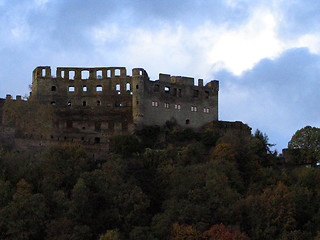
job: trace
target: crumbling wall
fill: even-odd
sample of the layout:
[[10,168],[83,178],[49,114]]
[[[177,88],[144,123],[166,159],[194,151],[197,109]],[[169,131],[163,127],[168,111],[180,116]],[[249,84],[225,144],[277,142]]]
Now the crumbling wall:
[[125,68],[121,67],[97,68],[57,68],[56,72],[56,76],[51,76],[51,71],[50,67],[37,67],[33,72],[32,98],[37,99],[40,103],[47,104],[52,104],[55,108],[57,118],[55,122],[56,129],[51,136],[52,140],[68,140],[74,142],[80,142],[84,144],[94,144],[107,143],[109,135],[130,131],[133,127],[132,114],[132,97],[131,76],[127,76]]
[[219,81],[212,81],[203,86],[203,79],[198,79],[198,85],[195,85],[193,78],[177,76],[171,76],[167,74],[159,74],[159,80],[155,81],[150,81],[142,75],[136,74],[133,70],[133,86],[139,86],[139,89],[134,88],[133,94],[136,101],[133,105],[134,119],[136,124],[149,125],[163,125],[167,121],[174,121],[178,124],[183,127],[199,128],[209,122],[218,120],[218,101]]

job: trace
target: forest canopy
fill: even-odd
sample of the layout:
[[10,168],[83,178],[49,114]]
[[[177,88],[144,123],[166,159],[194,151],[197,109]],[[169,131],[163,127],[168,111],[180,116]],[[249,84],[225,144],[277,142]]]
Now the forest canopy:
[[[240,131],[223,133],[209,128],[200,132],[175,128],[162,128],[154,127],[139,131],[133,135],[117,136],[111,139],[113,145],[110,152],[103,162],[93,162],[81,146],[73,144],[53,146],[40,153],[26,151],[19,152],[0,146],[0,239],[82,239],[103,240],[107,239],[168,240],[193,239],[219,240],[302,239],[320,239],[319,213],[320,195],[320,173],[318,168],[284,168],[282,158],[270,150],[267,135],[258,131],[251,135]],[[160,134],[165,134],[166,144],[160,143]],[[147,141],[149,135],[152,135],[152,141]]]

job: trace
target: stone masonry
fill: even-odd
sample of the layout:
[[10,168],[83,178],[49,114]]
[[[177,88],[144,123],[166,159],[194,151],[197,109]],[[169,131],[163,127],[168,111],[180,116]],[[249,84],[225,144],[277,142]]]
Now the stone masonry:
[[36,99],[41,103],[54,105],[57,118],[55,124],[58,130],[52,133],[51,140],[66,140],[91,144],[102,144],[107,142],[110,135],[132,132],[136,128],[147,125],[163,125],[168,121],[172,121],[183,127],[199,128],[208,123],[218,120],[218,101],[219,81],[211,81],[204,86],[202,78],[198,80],[198,85],[194,85],[194,79],[189,77],[173,76],[165,74],[159,74],[159,79],[155,81],[150,81],[147,72],[141,68],[132,69],[132,76],[128,75],[125,67],[78,68],[57,68],[56,76],[52,76],[50,66],[40,66],[33,71],[32,92],[31,97]]

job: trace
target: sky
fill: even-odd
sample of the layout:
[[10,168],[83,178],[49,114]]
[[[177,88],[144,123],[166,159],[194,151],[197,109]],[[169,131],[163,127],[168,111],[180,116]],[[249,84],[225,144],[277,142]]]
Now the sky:
[[220,81],[219,102],[219,121],[241,121],[251,126],[253,132],[257,129],[268,135],[270,143],[276,144],[274,148],[280,151],[285,148],[295,132],[307,125],[320,127],[320,112],[318,106],[320,99],[320,1],[314,0],[83,0],[0,0],[0,97],[5,98],[6,94],[25,96],[29,94],[29,86],[32,81],[32,70],[38,66],[51,66],[54,74],[56,67],[125,67],[130,75],[132,68],[141,67],[145,69],[152,80],[157,80],[159,73],[200,78],[207,82],[215,79]]

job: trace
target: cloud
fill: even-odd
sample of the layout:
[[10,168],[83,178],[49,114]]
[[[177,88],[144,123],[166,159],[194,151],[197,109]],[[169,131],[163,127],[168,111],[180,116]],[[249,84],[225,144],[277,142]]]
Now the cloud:
[[272,142],[278,144],[278,149],[286,147],[287,143],[295,131],[307,125],[320,126],[320,112],[316,110],[320,97],[319,89],[320,83],[318,76],[320,76],[320,56],[312,53],[306,48],[297,48],[288,50],[275,59],[263,59],[252,69],[243,73],[241,76],[237,76],[227,71],[221,71],[214,74],[215,78],[221,79],[220,104],[221,120],[241,120],[263,131],[268,133]]
[[144,67],[152,79],[157,79],[159,72],[202,78],[207,81],[217,78],[221,80],[220,97],[221,120],[243,120],[254,128],[259,128],[269,134],[272,141],[284,147],[293,133],[306,124],[318,126],[319,113],[315,110],[319,101],[318,87],[320,44],[320,2],[309,0],[300,1],[272,0],[212,0],[170,0],[157,1],[141,0],[137,1],[97,0],[92,1],[78,0],[59,1],[47,0],[0,0],[0,96],[4,97],[6,93],[23,94],[28,93],[32,70],[38,65],[63,66],[126,66],[129,74],[132,67]]

